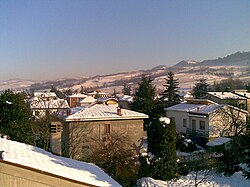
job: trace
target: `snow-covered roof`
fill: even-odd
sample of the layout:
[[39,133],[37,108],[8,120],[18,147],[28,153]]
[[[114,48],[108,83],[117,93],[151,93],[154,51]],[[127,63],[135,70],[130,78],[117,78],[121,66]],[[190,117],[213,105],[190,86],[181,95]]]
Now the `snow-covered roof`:
[[120,100],[118,101],[124,101],[133,102],[133,96],[128,95],[124,95],[118,99]]
[[219,137],[213,140],[214,141],[210,141],[205,145],[212,147],[222,145],[232,140],[229,138],[223,137]]
[[96,99],[91,96],[87,96],[87,97],[81,100],[80,103],[92,103],[96,102]]
[[167,111],[183,111],[187,112],[198,107],[204,106],[201,104],[191,104],[185,103],[181,103],[176,105],[163,109]]
[[117,102],[117,99],[115,98],[98,98],[97,101],[99,103],[103,103],[111,100]]
[[231,92],[208,92],[208,94],[212,95],[221,99],[240,99],[244,100],[247,98],[238,95]]
[[34,92],[34,96],[37,97],[42,97],[40,98],[45,97],[57,97],[55,92]]
[[248,92],[234,92],[237,94],[243,97],[245,97],[250,98],[250,93]]
[[78,98],[84,98],[89,97],[87,95],[83,94],[74,94],[72,95],[66,96],[71,98],[73,97]]
[[181,103],[176,105],[163,109],[167,111],[179,111],[191,113],[200,114],[209,114],[225,106],[226,105],[220,104],[216,104],[218,103],[208,105],[196,104]]
[[127,119],[142,119],[147,118],[149,117],[145,114],[137,112],[130,110],[125,109],[121,109],[121,115],[118,115],[117,112],[117,106],[115,105],[95,104],[93,105],[91,105],[74,114],[67,117],[66,120],[67,121],[88,121],[107,120]]
[[25,166],[62,177],[63,177],[92,185],[100,186],[105,187],[117,187],[121,186],[108,175],[97,166],[96,165],[67,158],[55,155],[40,148],[25,144],[14,141],[8,140],[0,137],[0,151],[4,151],[3,154],[3,160],[8,162],[17,164],[21,166]]
[[34,101],[36,100],[31,101],[30,105],[31,109],[57,109],[61,108],[62,109],[69,108],[68,102],[64,99],[55,99],[57,100],[41,101]]

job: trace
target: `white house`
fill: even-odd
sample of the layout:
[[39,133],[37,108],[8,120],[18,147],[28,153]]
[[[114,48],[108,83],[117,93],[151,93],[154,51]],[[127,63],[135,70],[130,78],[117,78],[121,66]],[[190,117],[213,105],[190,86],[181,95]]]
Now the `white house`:
[[202,137],[211,138],[220,136],[231,135],[230,128],[232,123],[231,121],[232,117],[237,116],[238,123],[245,123],[248,112],[228,105],[214,103],[208,100],[189,100],[188,102],[179,104],[166,108],[165,107],[166,115],[174,119],[176,123],[176,128],[179,133],[184,134],[188,136],[191,134],[195,134]]

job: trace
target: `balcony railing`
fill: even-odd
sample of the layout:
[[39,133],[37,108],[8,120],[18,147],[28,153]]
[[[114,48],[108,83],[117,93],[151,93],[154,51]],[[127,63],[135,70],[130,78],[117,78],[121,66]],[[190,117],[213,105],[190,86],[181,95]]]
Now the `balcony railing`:
[[193,135],[203,137],[209,137],[209,132],[207,131],[196,130],[188,128],[187,127],[186,134],[189,135]]

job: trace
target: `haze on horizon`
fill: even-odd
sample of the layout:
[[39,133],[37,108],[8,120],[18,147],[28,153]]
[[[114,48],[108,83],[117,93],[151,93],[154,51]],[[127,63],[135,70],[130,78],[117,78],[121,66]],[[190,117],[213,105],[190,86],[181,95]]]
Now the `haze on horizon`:
[[113,73],[151,68],[158,65],[172,65],[184,59],[201,60],[218,58],[240,51],[250,51],[250,1],[242,0],[236,1],[220,0],[222,1],[212,0],[201,1],[193,0],[188,1],[178,0],[174,1],[168,0],[160,0],[156,1],[140,0],[136,1],[130,0],[123,1],[109,0],[105,1],[91,0],[39,0],[35,1],[29,0],[1,0],[0,8],[0,81],[15,78],[39,80],[46,80],[66,77],[87,76]]

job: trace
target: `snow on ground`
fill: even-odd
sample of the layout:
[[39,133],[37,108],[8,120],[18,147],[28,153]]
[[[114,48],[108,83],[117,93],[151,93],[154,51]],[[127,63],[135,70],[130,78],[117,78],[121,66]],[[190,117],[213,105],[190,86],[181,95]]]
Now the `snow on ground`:
[[[221,174],[214,174],[210,176],[209,177],[206,181],[200,184],[199,187],[249,187],[250,185],[250,181],[243,177],[241,172],[236,173],[230,177],[226,177]],[[193,176],[191,174],[182,177],[176,181],[172,180],[171,181],[167,181],[155,180],[151,178],[142,178],[138,180],[138,187],[185,187],[194,186],[194,183]],[[200,177],[202,176],[201,174]]]

